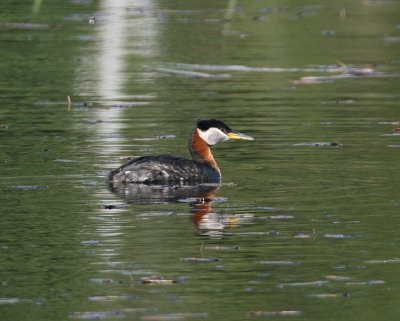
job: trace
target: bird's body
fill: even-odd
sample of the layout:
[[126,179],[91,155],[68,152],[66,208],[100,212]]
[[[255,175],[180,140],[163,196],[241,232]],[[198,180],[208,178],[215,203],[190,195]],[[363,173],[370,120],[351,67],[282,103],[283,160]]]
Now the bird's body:
[[121,183],[137,183],[154,184],[168,182],[192,181],[207,182],[219,182],[220,178],[218,171],[206,164],[180,157],[167,155],[162,155],[158,156],[146,156],[135,159],[123,165],[115,171],[110,173],[109,176],[110,180]]
[[219,183],[221,180],[221,172],[211,152],[210,147],[219,142],[231,139],[239,139],[252,140],[252,137],[239,133],[234,132],[226,125],[221,121],[213,119],[209,120],[202,120],[198,122],[189,139],[189,150],[193,159],[191,160],[181,157],[166,155],[140,157],[129,161],[117,169],[108,174],[107,181],[115,183],[131,183],[154,184],[177,183],[193,183],[202,182]]

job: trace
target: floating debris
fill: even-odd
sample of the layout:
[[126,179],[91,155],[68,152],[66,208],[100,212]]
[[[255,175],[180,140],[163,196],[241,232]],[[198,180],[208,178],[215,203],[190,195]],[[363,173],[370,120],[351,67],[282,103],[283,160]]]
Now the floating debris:
[[88,320],[97,320],[113,318],[122,318],[126,317],[126,314],[135,313],[140,313],[153,312],[157,309],[153,308],[124,308],[120,309],[114,309],[106,311],[92,311],[78,312],[74,312],[69,315],[69,318],[73,319]]
[[176,137],[176,135],[159,135],[161,136],[157,136],[156,139],[162,140],[167,139],[175,139]]
[[99,320],[118,317],[120,318],[125,316],[123,314],[116,311],[100,311],[92,312],[88,311],[86,312],[75,312],[71,313],[68,317],[72,319],[89,320]]
[[67,100],[65,101],[39,101],[35,103],[35,105],[42,106],[49,106],[62,105],[66,105],[69,107],[73,106],[74,107],[91,107],[94,105],[93,102],[86,102],[82,101],[72,102],[71,98],[70,96],[67,96]]
[[334,30],[323,30],[321,33],[321,35],[325,36],[332,37],[336,36],[336,31]]
[[296,218],[292,215],[270,215],[272,216],[267,216],[259,217],[256,219],[265,220],[288,220]]
[[250,314],[254,316],[263,317],[283,316],[300,316],[302,315],[302,311],[290,310],[286,311],[250,311]]
[[394,131],[396,132],[385,134],[379,135],[382,136],[400,136],[400,132]]
[[108,105],[104,103],[104,105],[115,108],[131,108],[137,106],[137,104],[136,103],[120,102],[114,102],[116,103],[112,103]]
[[344,276],[332,275],[328,275],[325,277],[329,280],[334,281],[344,281],[349,280],[352,278],[350,277]]
[[22,300],[18,298],[0,298],[0,305],[7,304],[13,304],[20,303]]
[[341,68],[341,73],[337,75],[321,76],[305,76],[291,82],[295,85],[311,85],[318,84],[331,83],[338,79],[358,78],[378,76],[382,77],[386,75],[382,74],[376,74],[374,69],[370,68],[356,68],[344,66],[339,68]]
[[183,258],[182,260],[186,261],[184,262],[195,263],[207,263],[218,262],[222,260],[218,258],[208,258],[204,257],[200,258],[193,257],[189,257],[187,258]]
[[382,40],[386,43],[395,43],[400,42],[400,36],[386,35],[385,34],[382,38]]
[[106,270],[101,270],[98,272],[103,273],[115,273],[120,275],[129,276],[129,277],[134,276],[152,275],[155,273],[152,271],[134,270],[125,270],[110,269]]
[[298,147],[306,146],[307,147],[338,147],[342,146],[342,144],[338,142],[315,142],[313,143],[296,143],[291,145],[291,146]]
[[277,210],[277,208],[268,206],[259,206],[255,209],[259,210],[272,211]]
[[[39,101],[35,103],[35,105],[42,106],[50,106],[63,105],[67,105],[69,111],[73,106],[77,111],[80,108],[92,107],[111,108],[129,108],[148,104],[145,102],[134,101],[130,102],[110,101],[73,101],[71,96],[67,96],[67,101]],[[83,40],[87,41],[90,40],[95,41],[96,39],[83,38],[77,40]]]
[[312,294],[309,296],[313,297],[325,299],[328,298],[346,298],[350,297],[350,293],[344,292],[346,293],[328,293],[316,294]]
[[189,318],[206,318],[210,315],[206,312],[195,312],[191,313],[181,313],[161,314],[145,316],[142,317],[141,320],[148,321],[164,321],[177,320],[181,320]]
[[338,234],[324,234],[323,236],[324,238],[337,239],[347,239],[352,238],[354,237],[350,235]]
[[152,275],[154,276],[146,276],[141,278],[141,283],[144,284],[150,284],[165,285],[169,285],[173,284],[178,283],[176,280],[172,280],[164,279],[164,277],[156,275]]
[[[358,224],[362,222],[357,220],[354,220],[345,222],[347,224]],[[331,223],[336,224],[341,224],[344,222],[340,221],[334,221]]]
[[91,24],[94,24],[96,22],[96,18],[94,16],[90,16],[88,21],[90,25]]
[[242,32],[243,31],[227,30],[223,30],[222,33],[223,36],[230,36],[235,37],[244,38],[246,37],[246,33]]
[[294,235],[294,238],[305,239],[311,238],[311,235],[307,233],[296,233],[298,234]]
[[238,246],[221,246],[218,245],[214,246],[205,246],[204,249],[207,250],[225,251],[236,251],[240,250],[240,247]]
[[105,301],[103,302],[110,301],[128,301],[135,300],[136,298],[135,296],[131,295],[107,295],[105,296],[92,296],[88,297],[88,300],[91,301]]
[[348,67],[350,68],[346,68],[345,73],[344,72],[343,76],[349,75],[358,76],[371,76],[375,75],[375,70],[372,68],[354,68]]
[[169,212],[165,211],[167,212],[148,212],[137,215],[137,217],[143,218],[156,217],[162,217],[169,216],[173,214],[173,212],[167,211]]
[[116,285],[123,284],[123,281],[119,280],[103,278],[94,278],[90,279],[90,282],[97,284],[109,284]]
[[395,258],[393,259],[376,260],[371,260],[365,261],[365,263],[370,264],[385,264],[400,263],[400,258]]
[[33,190],[44,189],[48,189],[48,186],[44,185],[11,185],[13,186],[8,186],[9,188],[17,190]]
[[158,70],[162,72],[174,74],[182,76],[197,78],[229,78],[232,76],[229,74],[213,74],[200,72],[184,70],[175,69],[163,68],[158,68]]
[[[280,234],[278,233],[280,232],[272,230],[274,231],[256,232],[243,232],[229,233],[231,234],[243,236],[276,236]],[[226,234],[228,234],[227,232]]]
[[101,243],[101,241],[99,240],[84,240],[83,242],[82,240],[80,244],[83,245],[96,245]]
[[287,283],[283,283],[276,286],[279,288],[281,288],[289,286],[290,287],[309,287],[307,286],[318,287],[323,286],[329,283],[329,281],[321,280],[317,280],[319,281],[301,282]]
[[243,65],[219,65],[197,64],[168,63],[164,64],[164,65],[174,69],[185,70],[195,70],[218,71],[243,72],[259,72],[282,73],[305,72],[316,72],[339,73],[343,73],[349,68],[345,66],[333,65],[327,65],[305,68],[291,68],[269,67],[254,67]]
[[300,79],[294,80],[292,81],[293,85],[310,85],[321,84],[332,83],[335,81],[332,79],[327,79],[323,77],[312,76],[309,76],[305,77],[301,77]]
[[143,280],[142,283],[144,284],[148,284],[165,285],[169,285],[179,283],[175,280],[159,279],[150,279],[146,280]]
[[398,121],[380,121],[382,122],[377,122],[378,125],[391,125],[395,126],[400,125],[400,122]]
[[341,98],[339,97],[333,100],[327,101],[321,101],[321,104],[332,104],[343,105],[347,105],[354,104],[354,99],[346,98]]
[[360,285],[381,285],[385,284],[385,281],[381,280],[368,280],[370,281],[354,282],[349,282],[345,284],[349,286]]
[[300,265],[300,263],[292,261],[276,261],[264,260],[262,261],[258,261],[258,263],[265,265],[277,265],[292,266],[296,266]]
[[121,204],[104,204],[106,205],[102,205],[102,208],[111,210],[112,209],[120,209],[125,207],[125,205]]

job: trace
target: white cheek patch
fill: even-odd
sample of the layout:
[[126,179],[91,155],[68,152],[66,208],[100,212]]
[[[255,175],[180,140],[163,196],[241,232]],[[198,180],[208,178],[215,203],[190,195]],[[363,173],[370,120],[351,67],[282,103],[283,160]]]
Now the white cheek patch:
[[206,131],[204,131],[197,129],[200,137],[209,145],[214,145],[220,142],[224,141],[229,140],[229,139],[228,135],[227,135],[217,128],[210,128]]

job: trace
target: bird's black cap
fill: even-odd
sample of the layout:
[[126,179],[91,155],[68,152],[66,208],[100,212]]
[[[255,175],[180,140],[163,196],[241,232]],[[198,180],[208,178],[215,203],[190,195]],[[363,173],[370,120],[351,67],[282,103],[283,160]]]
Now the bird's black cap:
[[214,119],[210,119],[206,120],[199,120],[197,123],[197,128],[203,131],[205,131],[212,127],[217,128],[223,131],[224,132],[232,132],[231,128],[225,124],[225,123],[220,120]]

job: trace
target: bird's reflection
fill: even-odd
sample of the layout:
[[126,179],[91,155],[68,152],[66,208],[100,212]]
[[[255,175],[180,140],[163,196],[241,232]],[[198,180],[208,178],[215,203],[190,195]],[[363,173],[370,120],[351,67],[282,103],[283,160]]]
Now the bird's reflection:
[[221,238],[226,233],[225,230],[239,226],[248,224],[253,222],[254,214],[234,214],[217,212],[212,209],[212,204],[216,202],[220,202],[221,198],[216,197],[215,193],[210,193],[202,198],[197,199],[190,201],[190,211],[193,223],[197,229],[199,235],[204,236],[208,236],[212,238]]
[[212,204],[216,202],[220,202],[225,199],[217,197],[217,193],[222,185],[220,184],[175,185],[156,185],[134,184],[122,184],[109,183],[108,189],[122,198],[129,204],[156,204],[179,203],[188,203],[191,219],[198,232],[199,235],[217,238],[222,237],[225,229],[252,222],[253,216],[251,215],[220,213],[213,211]]

